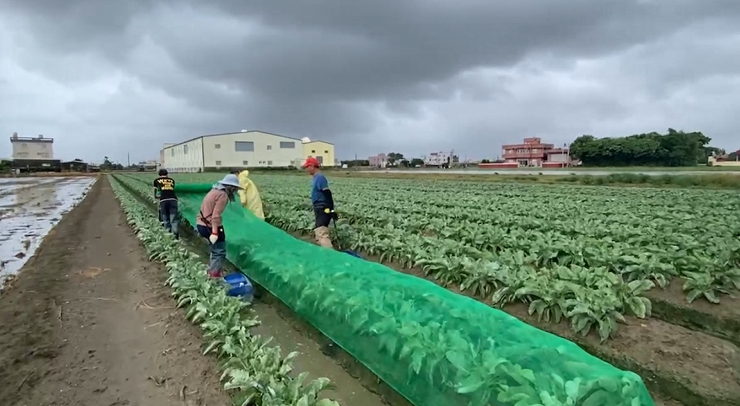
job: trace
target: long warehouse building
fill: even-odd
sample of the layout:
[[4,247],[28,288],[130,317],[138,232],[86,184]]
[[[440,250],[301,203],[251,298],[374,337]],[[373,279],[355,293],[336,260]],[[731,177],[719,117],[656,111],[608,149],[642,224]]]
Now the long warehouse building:
[[310,156],[317,158],[321,163],[327,166],[334,166],[335,162],[334,144],[322,141],[303,141],[299,139],[255,130],[220,134],[204,135],[176,144],[166,144],[160,152],[160,161],[163,167],[174,173],[181,172],[202,172],[208,170],[214,170],[259,167],[299,167],[306,158]]

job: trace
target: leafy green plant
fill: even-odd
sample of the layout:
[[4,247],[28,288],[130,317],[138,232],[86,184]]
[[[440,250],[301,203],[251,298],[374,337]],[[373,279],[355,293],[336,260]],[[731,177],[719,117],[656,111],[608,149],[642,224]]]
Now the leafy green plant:
[[111,177],[111,185],[127,216],[127,221],[147,249],[150,259],[164,263],[170,275],[166,282],[171,287],[178,307],[185,308],[188,319],[202,328],[205,342],[203,354],[214,353],[221,360],[220,365],[224,372],[221,378],[226,390],[234,391],[239,405],[278,406],[340,406],[337,402],[320,397],[321,392],[332,387],[329,380],[323,377],[307,383],[305,373],[295,378],[291,377],[292,363],[298,353],[294,352],[282,357],[280,347],[268,346],[269,341],[248,332],[259,323],[248,303],[226,295],[225,290],[207,279],[204,267],[196,255],[190,252],[163,229],[157,220],[148,209],[139,203]]
[[[579,404],[591,399],[587,388],[594,388],[604,406],[651,405],[650,399],[638,376],[617,370],[593,358],[573,344],[534,329],[497,310],[370,262],[360,262],[346,255],[310,246],[263,223],[250,223],[250,233],[242,233],[228,245],[230,259],[249,269],[252,275],[310,323],[314,325],[416,404],[533,406],[552,401]],[[580,266],[585,257],[596,258],[605,250],[588,247],[588,239],[580,242],[584,247],[561,244],[544,254],[529,252],[519,246],[482,242],[484,237],[473,239],[480,247],[469,246],[456,239],[457,228],[440,230],[445,222],[428,215],[409,215],[406,206],[403,212],[351,212],[341,218],[357,232],[343,234],[364,252],[388,253],[382,260],[415,262],[440,281],[457,284],[477,293],[488,293],[499,305],[515,299],[530,304],[539,300],[546,305],[541,312],[555,320],[558,307],[566,318],[581,305],[591,311],[586,320],[610,334],[616,329],[608,322],[624,312],[622,297],[617,295],[613,286],[623,279],[605,267]],[[293,229],[310,230],[310,210],[292,196],[271,195],[271,218],[291,218]],[[244,396],[265,402],[267,392],[259,389],[261,377],[244,364],[234,364],[224,379]],[[197,212],[198,196],[182,196],[182,211],[192,216]],[[121,176],[131,187],[144,194],[149,186],[135,177]],[[477,220],[465,210],[458,210],[453,218],[463,225]],[[518,392],[536,394],[517,400],[497,401],[502,390],[519,397]],[[577,382],[578,394],[568,397],[564,382]],[[510,233],[505,229],[497,233],[485,231],[493,238],[502,238]],[[514,230],[523,241],[529,235],[523,230]],[[235,211],[225,215],[238,224]],[[456,209],[442,203],[443,211]],[[281,381],[273,380],[269,384],[276,387]],[[546,289],[558,285],[555,293]],[[549,222],[538,220],[541,227]],[[562,259],[568,266],[555,262]]]

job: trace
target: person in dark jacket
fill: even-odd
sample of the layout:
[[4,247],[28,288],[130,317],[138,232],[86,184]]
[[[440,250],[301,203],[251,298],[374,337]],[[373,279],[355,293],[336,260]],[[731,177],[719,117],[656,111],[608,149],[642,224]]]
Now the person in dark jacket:
[[315,218],[315,223],[314,232],[317,243],[321,246],[327,248],[333,248],[332,242],[330,238],[329,227],[331,221],[337,219],[337,215],[335,211],[333,198],[327,178],[321,173],[319,161],[313,157],[306,158],[303,168],[312,176],[311,193],[311,199],[313,206]]
[[159,209],[160,219],[165,229],[174,234],[175,238],[179,238],[178,225],[178,201],[175,192],[175,180],[169,177],[167,169],[160,169],[158,173],[159,177],[153,181],[154,192],[155,198],[159,198]]

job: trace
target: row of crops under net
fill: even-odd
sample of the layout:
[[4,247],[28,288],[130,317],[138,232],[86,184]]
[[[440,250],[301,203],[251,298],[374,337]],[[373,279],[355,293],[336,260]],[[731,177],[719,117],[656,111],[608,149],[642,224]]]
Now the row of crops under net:
[[[587,353],[571,342],[530,326],[503,312],[447,290],[425,280],[393,271],[385,266],[304,242],[256,218],[237,204],[232,204],[224,214],[227,236],[227,256],[232,263],[373,372],[387,384],[415,405],[480,405],[523,406],[546,405],[615,406],[654,405],[640,377],[633,373],[621,370]],[[181,216],[194,224],[202,199],[213,185],[209,183],[177,185]],[[149,191],[148,185],[129,177],[120,179],[134,189]]]

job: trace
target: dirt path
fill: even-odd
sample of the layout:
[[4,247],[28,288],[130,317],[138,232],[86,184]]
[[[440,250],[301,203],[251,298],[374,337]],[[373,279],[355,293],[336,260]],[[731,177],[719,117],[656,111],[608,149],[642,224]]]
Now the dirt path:
[[149,262],[125,220],[106,178],[101,178],[82,203],[65,216],[44,241],[34,257],[25,265],[19,277],[0,298],[0,404],[10,406],[33,405],[76,405],[115,406],[182,405],[181,393],[203,405],[228,405],[229,399],[220,389],[214,358],[200,356],[201,333],[172,308],[173,303],[163,285],[165,272],[159,265]]

